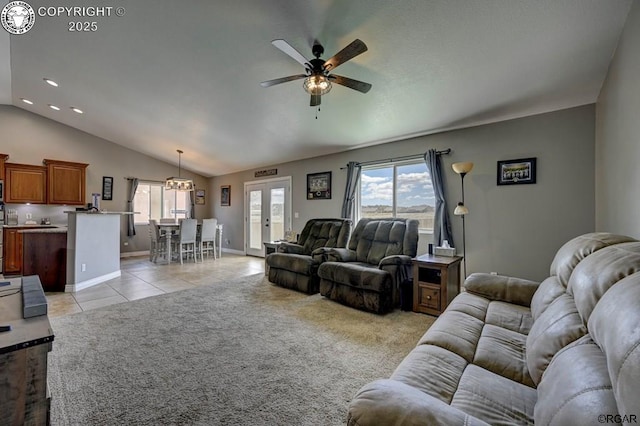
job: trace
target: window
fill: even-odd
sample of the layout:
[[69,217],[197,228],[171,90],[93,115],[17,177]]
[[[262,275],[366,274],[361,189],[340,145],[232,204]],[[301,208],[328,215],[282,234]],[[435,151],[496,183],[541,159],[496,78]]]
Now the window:
[[414,162],[392,165],[363,167],[361,172],[360,187],[360,201],[359,218],[373,218],[396,217],[415,219],[419,220],[419,227],[421,231],[433,231],[433,226],[435,199],[430,175],[424,162]]
[[176,219],[189,217],[189,212],[191,203],[189,192],[185,191],[165,190],[164,184],[160,183],[146,182],[139,182],[133,202],[134,216],[134,222],[137,224],[148,224],[151,219],[158,220],[164,218],[172,218]]

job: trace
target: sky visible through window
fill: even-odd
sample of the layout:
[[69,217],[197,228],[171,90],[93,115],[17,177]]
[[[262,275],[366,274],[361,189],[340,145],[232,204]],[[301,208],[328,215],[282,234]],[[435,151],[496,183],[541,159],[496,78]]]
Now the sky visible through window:
[[[421,163],[409,164],[367,169],[363,169],[361,173],[361,190],[360,194],[361,216],[370,218],[396,216],[396,217],[415,218],[420,221],[420,228],[433,228],[433,210],[435,203],[435,198],[430,176],[425,164]],[[394,199],[394,192],[396,197],[396,212],[393,211]],[[397,174],[394,185],[394,166]]]

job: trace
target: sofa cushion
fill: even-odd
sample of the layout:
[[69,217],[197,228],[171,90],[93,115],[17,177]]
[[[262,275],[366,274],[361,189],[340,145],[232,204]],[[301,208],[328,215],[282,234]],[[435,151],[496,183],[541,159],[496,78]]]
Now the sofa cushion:
[[526,307],[498,301],[493,301],[488,304],[485,317],[485,323],[503,328],[522,334],[527,335],[532,327],[533,321],[530,309]]
[[594,308],[604,293],[621,279],[636,272],[640,271],[640,242],[631,242],[608,247],[598,251],[577,266],[570,279],[567,291],[574,297],[577,308],[583,320],[586,324]]
[[298,273],[309,275],[310,270],[314,267],[317,268],[318,262],[314,261],[312,257],[305,255],[276,253],[272,253],[267,258],[268,265],[272,268],[276,268],[283,269]]
[[535,389],[513,381],[475,365],[471,364],[465,370],[461,378],[458,389],[450,405],[455,408],[492,425],[533,425],[534,408],[537,398]]
[[322,264],[322,270],[318,272],[322,279],[330,281],[339,284],[362,289],[367,291],[380,293],[383,292],[390,292],[391,288],[391,277],[389,273],[365,263],[359,262],[326,262]]
[[310,254],[316,249],[322,247],[345,247],[350,233],[351,221],[346,221],[342,219],[315,219],[309,221],[309,227],[304,229],[300,236],[300,241],[303,245],[305,254]]
[[[606,366],[606,358],[604,354],[591,338],[587,335],[558,352],[546,370],[538,387],[538,400],[535,407],[534,414],[536,424],[553,425],[581,425],[596,424],[600,421],[598,415],[614,415],[618,412],[608,372]],[[638,395],[635,393],[636,409]]]
[[550,276],[557,275],[560,283],[566,287],[570,277],[575,267],[585,258],[591,254],[605,247],[612,245],[626,242],[635,241],[634,239],[626,236],[618,235],[607,233],[589,233],[574,238],[563,245],[557,252],[552,262],[550,269]]
[[628,416],[635,415],[637,420],[640,415],[639,409],[640,389],[640,272],[623,278],[603,296],[593,311],[589,319],[588,328],[593,339],[605,353],[608,373],[611,379],[614,394],[618,403],[619,414]]
[[416,347],[398,366],[390,378],[408,384],[448,404],[450,403],[458,387],[459,381],[468,363],[460,356],[450,351],[437,346],[423,344]]
[[541,283],[532,298],[531,305],[531,313],[534,320],[538,318],[555,299],[566,292],[566,288],[560,282],[557,276],[550,276]]
[[473,317],[481,321],[484,321],[486,317],[488,308],[490,301],[487,299],[477,295],[471,294],[467,292],[462,292],[453,299],[449,304],[447,308],[447,311],[464,313]]
[[483,329],[477,347],[475,355],[473,360],[473,364],[517,382],[534,388],[534,384],[530,376],[526,361],[526,352],[525,347],[526,339],[526,335],[499,327],[487,324]]
[[377,380],[366,385],[358,391],[351,403],[347,420],[347,426],[370,425],[398,425],[409,426],[444,425],[488,426],[488,424],[429,395],[413,387],[398,381],[384,379],[386,380]]
[[390,218],[388,219],[361,219],[356,226],[349,242],[348,248],[356,252],[356,261],[366,263],[377,266],[381,260],[385,257],[393,255],[408,255],[414,258],[417,252],[417,246],[418,222],[414,220],[409,220]]
[[[472,362],[478,341],[482,332],[484,322],[470,315],[461,312],[446,310],[421,338],[417,345],[429,344],[441,347],[450,351],[460,356],[468,362]],[[450,332],[453,328],[457,331],[454,333]]]
[[587,329],[579,314],[572,297],[565,293],[553,301],[550,305],[533,324],[526,343],[527,351],[526,355],[529,372],[534,383],[538,384],[544,371],[555,354],[568,344],[587,334]]

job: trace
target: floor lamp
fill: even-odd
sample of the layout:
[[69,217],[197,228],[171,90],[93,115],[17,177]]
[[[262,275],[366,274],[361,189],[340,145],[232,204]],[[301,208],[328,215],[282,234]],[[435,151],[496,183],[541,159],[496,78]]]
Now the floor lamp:
[[464,278],[466,279],[467,276],[466,271],[466,240],[465,219],[465,215],[469,213],[469,211],[465,204],[464,191],[464,179],[467,174],[472,170],[474,164],[471,162],[458,162],[452,164],[452,167],[455,172],[461,176],[462,201],[458,203],[454,211],[454,215],[461,216],[462,220],[463,244],[463,258]]

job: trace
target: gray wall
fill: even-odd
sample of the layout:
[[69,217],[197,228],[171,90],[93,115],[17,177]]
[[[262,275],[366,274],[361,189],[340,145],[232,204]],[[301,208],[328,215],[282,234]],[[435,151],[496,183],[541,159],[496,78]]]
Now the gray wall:
[[[8,162],[38,165],[42,165],[42,160],[46,158],[76,162],[88,163],[86,184],[87,188],[86,200],[90,202],[92,193],[102,193],[102,176],[114,177],[113,201],[100,200],[100,208],[112,211],[122,211],[126,209],[127,193],[127,177],[137,177],[142,179],[163,181],[166,177],[176,175],[178,166],[160,161],[108,141],[13,106],[0,105],[0,127],[2,134],[0,141],[0,153],[10,155]],[[147,226],[136,226],[137,234],[133,239],[126,236],[125,220],[122,220],[120,243],[122,252],[143,251],[149,249],[149,236]],[[69,207],[12,205],[9,207],[18,209],[21,223],[27,211],[31,212],[36,220],[44,216],[50,216],[54,224],[67,219],[61,210],[69,210]],[[183,170],[183,176],[194,179],[196,186],[203,189],[209,179]],[[196,216],[202,218],[206,212],[206,206],[197,205]]]
[[640,208],[640,198],[637,191],[640,186],[640,118],[640,2],[636,0],[630,12],[597,104],[596,117],[596,226],[598,230],[618,233],[640,238],[640,223],[638,212]]
[[[367,161],[422,153],[431,148],[454,150],[443,158],[446,186],[451,214],[460,196],[460,178],[451,170],[451,163],[461,161],[474,161],[475,167],[465,179],[465,201],[471,213],[466,218],[467,272],[490,271],[540,280],[547,276],[552,258],[559,247],[571,237],[595,230],[594,123],[594,104],[581,107],[487,125],[379,145],[327,156],[271,166],[278,169],[278,176],[292,176],[292,210],[299,213],[299,219],[292,218],[293,229],[300,231],[310,217],[339,217],[345,182],[345,171],[340,169],[349,161]],[[213,204],[209,213],[224,224],[224,247],[240,251],[244,250],[243,209],[243,184],[254,180],[254,170],[217,177],[210,180],[208,194],[213,194]],[[496,161],[537,156],[538,162],[537,185],[496,186]],[[306,173],[332,171],[333,198],[329,200],[306,200]],[[220,185],[232,185],[231,207],[220,207]],[[452,215],[456,247],[462,247],[461,219]]]

